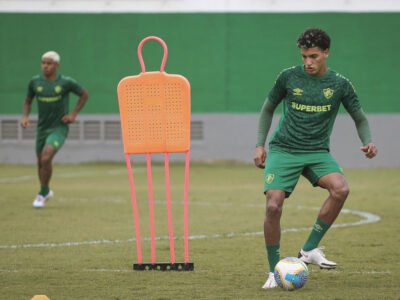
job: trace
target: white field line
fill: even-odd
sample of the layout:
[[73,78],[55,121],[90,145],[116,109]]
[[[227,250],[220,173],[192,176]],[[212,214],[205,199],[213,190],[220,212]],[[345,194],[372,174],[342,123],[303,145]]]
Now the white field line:
[[130,273],[133,271],[130,269],[84,269],[81,271],[90,272],[106,272],[123,273]]
[[[73,242],[53,243],[18,244],[14,245],[0,245],[0,250],[13,249],[40,248],[48,248],[71,247],[89,245],[114,244],[131,243],[136,241],[135,237],[130,239],[120,240],[109,240],[105,239],[97,240]],[[380,216],[367,212],[359,211],[348,209],[342,209],[342,213],[355,215],[360,217],[359,221],[337,224],[333,224],[331,228],[336,228],[358,226],[373,223],[380,221]],[[255,232],[233,232],[198,235],[193,235],[189,236],[189,240],[212,239],[217,239],[230,238],[254,236],[262,236],[264,231],[257,231]],[[309,231],[312,227],[302,227],[298,228],[287,228],[282,230],[282,233],[289,233],[294,232]],[[300,209],[305,209],[318,210],[318,207],[296,206],[291,206]],[[163,236],[161,237],[156,237],[155,240],[168,240],[170,236]],[[143,237],[142,241],[149,241],[150,237]],[[184,237],[175,237],[175,240],[182,240]],[[203,205],[207,204],[211,205],[211,203],[203,202],[198,202]],[[249,205],[252,207],[256,207],[258,205]]]
[[[26,176],[22,176],[8,177],[0,178],[0,184],[11,183],[17,183],[32,180],[37,178],[37,175],[24,175]],[[63,178],[80,177],[85,177],[94,175],[99,173],[93,172],[78,172],[76,173],[68,173],[58,174],[53,177]]]
[[390,271],[375,271],[371,270],[373,271],[357,271],[349,272],[349,274],[353,274],[370,275],[379,275],[392,274],[392,272]]
[[[390,275],[393,273],[390,271],[373,271],[375,270],[367,271],[359,271],[347,272],[336,270],[330,270],[329,273],[330,275],[335,273],[338,275],[343,275],[343,273],[348,274],[352,274],[367,275],[365,276],[372,275]],[[51,272],[61,272],[63,271],[55,270],[33,269],[16,270],[6,269],[0,269],[0,273],[12,273],[33,272],[44,271],[48,273]],[[81,271],[86,272],[100,272],[121,273],[132,273],[132,269],[84,269]],[[208,272],[208,270],[197,270],[196,273],[203,272]],[[315,268],[314,272],[319,272],[319,270]]]
[[[81,171],[83,172],[63,173],[59,173],[54,175],[55,178],[72,178],[83,177],[98,176],[100,172],[90,171]],[[11,183],[15,183],[27,181],[35,179],[36,181],[37,175],[23,175],[25,176],[5,177],[0,178],[0,184]],[[104,171],[103,175],[127,175],[127,170],[121,169],[113,169]],[[147,172],[145,168],[141,167],[139,168],[133,168],[133,174],[139,173],[143,173]],[[163,166],[152,166],[152,171],[163,171]]]
[[[125,273],[132,273],[132,269],[84,269],[81,271],[86,272],[107,272],[120,273],[118,272]],[[205,273],[209,272],[209,270],[203,269],[199,270],[196,270],[196,273]],[[0,272],[1,274],[1,269]]]

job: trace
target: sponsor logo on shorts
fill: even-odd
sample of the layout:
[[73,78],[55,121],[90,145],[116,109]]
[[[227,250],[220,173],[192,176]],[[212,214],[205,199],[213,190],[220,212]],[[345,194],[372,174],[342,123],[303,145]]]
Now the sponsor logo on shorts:
[[57,149],[59,146],[60,145],[58,141],[54,141],[53,146]]
[[271,173],[270,173],[268,174],[267,174],[266,178],[266,182],[267,184],[271,184],[273,182],[275,175]]

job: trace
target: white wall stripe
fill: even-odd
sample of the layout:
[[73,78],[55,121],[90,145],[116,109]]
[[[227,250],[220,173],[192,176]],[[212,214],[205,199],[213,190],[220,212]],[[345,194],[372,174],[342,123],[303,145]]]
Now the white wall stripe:
[[268,12],[276,13],[283,12],[295,13],[304,12],[400,12],[400,1],[394,0],[336,0],[332,1],[320,0],[249,0],[245,1],[241,0],[34,0],[0,0],[0,12],[51,13],[58,13],[62,12],[73,13],[125,13],[129,12],[138,13],[184,13],[201,12],[199,13],[249,12],[253,13]]

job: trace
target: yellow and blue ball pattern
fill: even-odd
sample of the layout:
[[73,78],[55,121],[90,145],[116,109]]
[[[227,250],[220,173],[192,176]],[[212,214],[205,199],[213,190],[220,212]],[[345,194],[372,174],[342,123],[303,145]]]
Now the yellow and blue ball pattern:
[[285,290],[290,291],[302,288],[306,283],[308,279],[309,272],[307,267],[305,263],[299,259],[294,257],[286,257],[278,262],[275,268],[274,272],[274,276],[276,281],[279,286]]

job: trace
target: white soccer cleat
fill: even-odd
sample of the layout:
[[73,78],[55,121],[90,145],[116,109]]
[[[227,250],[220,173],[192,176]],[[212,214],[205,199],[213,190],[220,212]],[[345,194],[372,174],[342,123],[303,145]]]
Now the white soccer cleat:
[[36,197],[33,203],[33,207],[36,208],[41,208],[45,207],[45,204],[47,200],[51,199],[54,195],[53,191],[51,189],[48,194],[46,196],[38,195]]
[[308,251],[300,250],[299,257],[302,261],[308,264],[312,264],[317,265],[322,269],[333,269],[337,266],[336,262],[330,261],[325,258],[325,255],[323,251],[322,252],[323,247],[319,247]]
[[269,272],[269,275],[267,280],[263,286],[261,287],[264,289],[269,289],[277,287],[278,285],[275,279],[274,274],[273,272]]
[[49,193],[44,197],[46,201],[49,200],[54,197],[54,194],[52,190],[49,190]]
[[45,201],[46,203],[45,197],[44,197],[41,195],[37,195],[33,203],[33,207],[36,208],[43,208],[45,205]]

